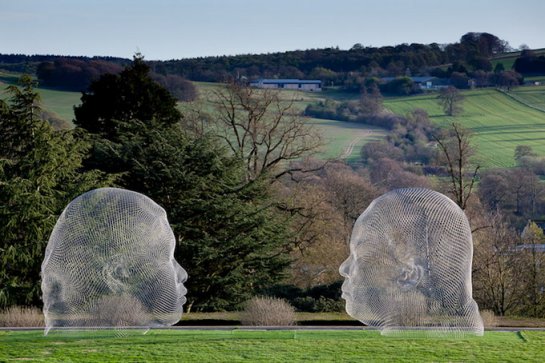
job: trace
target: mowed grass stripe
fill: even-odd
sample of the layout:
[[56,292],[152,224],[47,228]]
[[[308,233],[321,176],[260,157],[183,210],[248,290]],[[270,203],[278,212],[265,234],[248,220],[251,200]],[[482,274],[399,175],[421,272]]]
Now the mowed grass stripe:
[[252,362],[341,362],[346,361],[397,362],[447,362],[451,361],[508,362],[540,362],[545,354],[545,332],[486,332],[483,337],[468,337],[459,339],[415,337],[409,338],[381,336],[378,331],[311,331],[307,330],[251,331],[238,330],[220,331],[191,331],[153,330],[145,335],[116,336],[114,332],[107,333],[51,335],[44,337],[42,331],[22,332],[0,332],[0,361],[32,360],[41,362],[54,361],[82,361],[91,362],[144,361],[221,362],[247,361]]
[[514,90],[512,92],[515,96],[519,98],[529,105],[543,109],[545,109],[545,86],[540,86],[536,87],[521,87]]
[[[494,89],[463,91],[465,98],[463,105],[464,111],[461,115],[454,117],[445,116],[437,100],[437,94],[421,95],[414,97],[394,98],[385,100],[385,106],[393,112],[404,115],[416,108],[425,109],[433,122],[444,126],[456,121],[474,132],[473,143],[477,151],[476,160],[483,168],[504,167],[514,166],[514,151],[517,145],[530,145],[540,156],[545,156],[545,113],[532,109]],[[541,97],[545,98],[545,94],[535,93],[533,103],[541,103]]]

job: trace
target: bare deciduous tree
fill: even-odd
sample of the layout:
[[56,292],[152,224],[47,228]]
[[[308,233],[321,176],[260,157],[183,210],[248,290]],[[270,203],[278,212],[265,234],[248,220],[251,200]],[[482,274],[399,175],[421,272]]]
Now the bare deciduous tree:
[[[448,190],[452,195],[455,201],[462,210],[466,208],[468,200],[472,193],[474,185],[476,181],[480,165],[472,166],[471,159],[474,154],[474,150],[470,142],[471,132],[463,127],[459,124],[453,122],[451,126],[444,135],[433,135],[441,152],[442,160],[446,164],[446,168],[450,179]],[[470,168],[474,170],[470,173],[466,172]]]
[[461,104],[464,98],[460,93],[457,88],[452,86],[447,86],[449,87],[442,88],[439,93],[438,97],[438,101],[442,106],[445,113],[449,116],[454,116],[464,111]]
[[540,247],[545,243],[545,237],[542,229],[534,222],[530,221],[525,228],[521,235],[522,243],[517,250],[524,262],[525,270],[523,277],[519,282],[524,286],[525,294],[525,308],[523,312],[527,315],[535,317],[542,317],[545,311],[545,294],[542,292],[545,287],[545,256]]
[[481,229],[474,235],[473,285],[475,298],[482,309],[491,309],[498,315],[503,316],[517,311],[521,306],[521,300],[525,293],[524,286],[520,283],[525,269],[521,260],[522,256],[515,251],[519,238],[514,230],[510,229],[498,213],[490,217],[491,228]]
[[320,134],[303,119],[294,109],[293,99],[285,100],[281,98],[281,93],[275,90],[262,90],[231,83],[224,88],[214,92],[216,103],[216,113],[215,118],[218,136],[222,138],[232,152],[243,160],[247,168],[247,180],[251,181],[266,173],[275,179],[293,170],[288,165],[290,161],[300,159],[316,151],[322,144]]
[[[281,183],[275,184],[277,189],[282,189],[275,194],[281,197],[285,211],[289,211],[292,219],[292,231],[290,235],[291,241],[293,262],[291,268],[291,282],[301,287],[307,288],[314,285],[331,283],[339,279],[338,268],[340,264],[346,257],[353,223],[356,219],[380,192],[372,186],[367,177],[355,171],[349,166],[341,162],[335,162],[327,165],[317,173],[306,173],[304,179],[293,182],[292,179],[283,178]],[[307,169],[313,168],[311,165],[303,165]]]

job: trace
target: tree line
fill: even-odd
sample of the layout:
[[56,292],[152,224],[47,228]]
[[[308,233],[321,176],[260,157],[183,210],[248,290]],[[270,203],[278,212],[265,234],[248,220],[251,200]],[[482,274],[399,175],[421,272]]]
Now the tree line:
[[[507,42],[490,33],[482,32],[469,32],[462,36],[459,42],[448,44],[402,44],[394,46],[366,47],[359,43],[347,50],[336,48],[312,49],[265,54],[249,54],[148,62],[158,81],[182,100],[194,100],[190,85],[183,80],[214,82],[224,82],[230,80],[250,80],[258,78],[309,78],[322,80],[325,86],[337,86],[347,91],[360,92],[363,84],[367,79],[375,77],[432,76],[448,79],[451,84],[459,88],[468,87],[468,79],[475,79],[478,86],[502,84],[513,78],[521,79],[514,71],[523,74],[542,72],[541,58],[533,56],[529,50],[523,50],[514,70],[504,69],[500,62],[494,69],[490,57],[512,50]],[[41,83],[48,86],[84,92],[90,83],[100,75],[127,65],[130,61],[126,59],[102,57],[98,58],[48,56],[0,55],[0,68],[37,74]],[[391,83],[392,93],[397,94],[407,89],[406,79],[399,84]],[[411,86],[408,90],[419,90]]]

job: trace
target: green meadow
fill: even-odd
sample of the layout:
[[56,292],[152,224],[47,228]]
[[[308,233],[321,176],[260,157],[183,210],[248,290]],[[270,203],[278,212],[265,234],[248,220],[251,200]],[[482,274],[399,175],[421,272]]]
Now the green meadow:
[[[37,87],[39,93],[43,104],[43,108],[48,111],[54,116],[67,122],[71,125],[74,117],[73,107],[80,103],[81,93],[77,92],[69,92]],[[16,84],[20,74],[0,72],[0,97],[2,97],[7,86],[11,84]]]
[[[530,145],[540,156],[545,156],[545,113],[529,106],[518,99],[494,89],[483,89],[462,92],[464,96],[463,107],[464,111],[456,117],[445,116],[436,99],[437,93],[407,97],[385,99],[385,107],[396,113],[403,115],[416,108],[421,108],[427,111],[432,121],[440,125],[447,125],[453,122],[458,122],[473,132],[473,143],[477,152],[477,161],[485,168],[514,166],[514,151],[517,145]],[[541,106],[545,101],[545,87],[520,87],[513,92],[515,96],[535,106]]]
[[[316,127],[322,135],[325,144],[317,156],[325,158],[342,158],[352,162],[358,158],[361,147],[365,143],[382,137],[387,133],[384,129],[346,122],[308,118],[308,122]],[[37,90],[41,96],[44,108],[54,116],[67,122],[71,125],[74,117],[73,106],[80,104],[81,93],[55,90],[37,87]],[[181,110],[187,107],[194,108],[200,108],[208,113],[214,109],[214,92],[224,86],[216,83],[195,82],[200,96],[198,101],[190,104],[180,104]],[[293,102],[293,111],[302,112],[309,103],[324,99],[323,94],[316,94],[297,91],[283,91],[281,95],[283,102]],[[16,83],[19,75],[0,72],[0,97],[8,85]]]
[[[465,98],[463,104],[464,112],[456,117],[445,116],[436,99],[436,93],[405,97],[385,98],[384,103],[385,107],[393,112],[404,115],[416,108],[421,108],[427,111],[432,121],[440,125],[447,125],[456,121],[474,132],[473,142],[477,152],[477,160],[483,168],[504,167],[514,166],[514,151],[517,145],[530,145],[540,156],[545,156],[545,86],[527,86],[516,88],[507,94],[494,89],[486,89],[463,91]],[[387,135],[387,130],[360,124],[330,120],[308,118],[308,122],[314,125],[321,132],[325,144],[318,156],[326,158],[341,158],[351,161],[357,160],[362,145],[370,141],[379,139]],[[58,117],[70,123],[73,118],[73,106],[80,103],[81,93],[38,88],[43,100],[44,108]],[[293,102],[293,111],[302,112],[308,104],[329,98],[337,100],[345,100],[356,96],[332,91],[317,93],[309,93],[297,91],[283,91],[281,97],[284,102]],[[189,105],[189,107],[199,107],[205,111],[211,111],[214,107],[214,92],[222,85],[211,83],[195,82],[200,95],[200,100]],[[0,73],[0,96],[6,85],[15,83],[17,74]],[[188,104],[181,104],[181,108],[188,107]]]
[[[318,154],[319,157],[326,158],[340,158],[350,161],[356,161],[359,157],[361,147],[367,142],[379,139],[385,136],[387,132],[385,129],[361,124],[331,120],[311,118],[306,118],[307,122],[315,127],[321,133],[324,143],[324,145]],[[343,99],[343,94],[336,92],[327,92],[315,93],[287,90],[283,90],[280,94],[281,100],[285,105],[292,104],[292,110],[296,113],[302,113],[308,104],[324,100],[328,98]],[[214,111],[214,105],[216,98],[215,92],[219,91],[225,85],[215,83],[195,82],[199,93],[199,100],[188,104],[179,104],[182,111],[185,107],[201,109],[207,112]],[[350,94],[351,97],[357,98],[357,95]]]
[[42,331],[0,331],[0,361],[67,362],[113,362],[122,361],[155,362],[177,361],[184,362],[388,362],[542,362],[545,355],[545,332],[537,331],[507,332],[485,332],[484,337],[449,338],[399,337],[384,337],[377,331],[349,330],[252,330],[230,329],[226,330],[153,330],[144,335],[133,333],[123,335],[110,331],[102,331],[87,333],[52,333],[44,337]]

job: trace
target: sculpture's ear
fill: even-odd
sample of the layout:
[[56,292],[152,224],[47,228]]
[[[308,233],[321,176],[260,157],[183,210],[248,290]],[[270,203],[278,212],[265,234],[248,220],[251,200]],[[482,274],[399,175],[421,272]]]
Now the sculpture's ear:
[[424,269],[420,265],[414,264],[412,261],[411,263],[404,265],[397,279],[397,282],[401,289],[401,290],[406,291],[416,288],[420,282],[423,276]]

